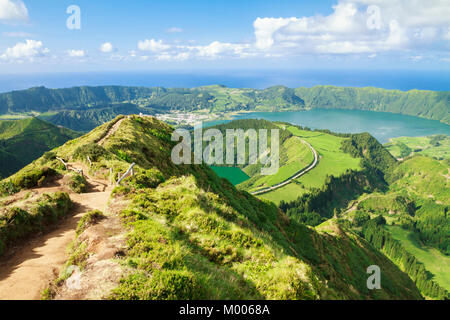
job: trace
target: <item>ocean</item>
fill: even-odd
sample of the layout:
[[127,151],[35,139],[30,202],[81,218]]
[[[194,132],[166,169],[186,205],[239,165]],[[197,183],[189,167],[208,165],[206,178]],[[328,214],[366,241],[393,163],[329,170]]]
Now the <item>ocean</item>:
[[236,88],[249,88],[262,89],[276,85],[284,85],[288,87],[312,87],[318,85],[327,85],[361,87],[369,86],[390,89],[409,90],[413,89],[443,91],[450,91],[450,71],[400,71],[396,70],[372,71],[312,70],[303,70],[301,71],[207,71],[192,72],[103,72],[81,73],[47,73],[0,75],[0,92],[25,89],[36,86],[45,86],[49,88],[61,88],[77,86],[96,86],[105,85],[183,87],[191,88],[201,86],[218,84]]

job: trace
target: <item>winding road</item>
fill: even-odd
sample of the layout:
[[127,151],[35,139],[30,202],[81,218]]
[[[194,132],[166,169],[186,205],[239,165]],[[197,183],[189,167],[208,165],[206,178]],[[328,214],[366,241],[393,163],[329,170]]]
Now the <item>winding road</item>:
[[310,171],[316,167],[318,163],[319,159],[317,151],[307,142],[307,141],[303,140],[301,141],[308,146],[311,150],[314,156],[314,159],[311,165],[299,171],[292,176],[286,180],[280,183],[273,186],[262,189],[252,192],[250,193],[253,195],[259,195],[273,191],[283,187],[290,183],[294,180],[302,176]]

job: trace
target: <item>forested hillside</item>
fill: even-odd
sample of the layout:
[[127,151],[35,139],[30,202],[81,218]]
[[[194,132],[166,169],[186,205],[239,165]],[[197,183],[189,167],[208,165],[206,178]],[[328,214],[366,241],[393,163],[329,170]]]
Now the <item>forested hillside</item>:
[[153,114],[152,110],[148,108],[138,107],[137,105],[129,103],[123,103],[121,104],[115,104],[107,106],[99,107],[86,108],[75,110],[62,111],[56,113],[39,116],[43,120],[74,130],[83,132],[87,132],[104,123],[112,120],[119,115],[140,114],[141,112],[147,114]]
[[0,175],[6,177],[14,173],[34,160],[40,157],[45,152],[56,147],[61,145],[67,141],[79,136],[80,134],[71,130],[57,127],[51,124],[35,118],[28,118],[28,119],[9,121],[0,121]]
[[329,86],[319,86],[311,88],[297,88],[295,93],[304,100],[307,107],[314,108],[335,108],[377,111],[396,113],[421,117],[440,121],[445,123],[450,124],[450,92],[440,92],[413,90],[407,92],[396,90],[388,90],[376,88],[349,88]]
[[[373,88],[346,88],[327,86],[291,89],[283,86],[275,86],[263,90],[249,89],[235,89],[217,85],[195,88],[158,88],[109,86],[95,87],[78,87],[62,89],[50,89],[39,87],[0,94],[0,115],[36,115],[49,112],[53,114],[46,118],[54,124],[71,126],[70,128],[82,131],[114,118],[118,113],[117,108],[124,114],[136,113],[136,108],[149,114],[177,111],[189,112],[199,110],[207,110],[218,113],[227,113],[239,111],[274,111],[301,110],[312,108],[338,108],[390,112],[432,119],[450,124],[450,92],[439,92],[414,90],[406,92]],[[113,105],[123,104],[119,107]]]

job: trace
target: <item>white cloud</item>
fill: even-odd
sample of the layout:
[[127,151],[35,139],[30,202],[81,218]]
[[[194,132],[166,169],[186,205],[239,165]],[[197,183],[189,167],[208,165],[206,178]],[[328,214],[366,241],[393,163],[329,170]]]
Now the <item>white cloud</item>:
[[0,0],[0,21],[10,22],[19,20],[20,21],[24,21],[28,20],[28,11],[23,1],[19,0]]
[[83,50],[68,50],[67,52],[70,57],[72,57],[79,58],[84,57],[86,56],[86,52]]
[[176,27],[172,27],[168,29],[167,28],[166,32],[171,33],[180,33],[184,31],[183,29]]
[[258,18],[254,21],[255,45],[257,49],[287,54],[306,53],[345,54],[371,53],[419,48],[431,42],[438,46],[440,41],[450,36],[450,1],[446,0],[340,0],[333,8],[333,12],[327,16],[319,15],[307,17],[296,17],[276,18],[270,17]]
[[110,53],[114,51],[115,49],[113,45],[109,42],[105,42],[107,43],[103,43],[100,47],[100,51],[104,53]]
[[138,42],[138,49],[142,51],[160,52],[165,50],[170,49],[170,45],[165,44],[161,39],[157,41],[153,39],[146,39],[146,40]]
[[31,34],[24,32],[4,32],[1,34],[5,37],[11,37],[22,38],[31,37]]
[[243,57],[246,53],[246,49],[250,49],[250,45],[246,44],[240,44],[224,43],[217,41],[215,41],[210,44],[205,46],[201,46],[191,47],[197,51],[197,56],[200,57],[213,58],[217,58],[224,55],[231,56],[236,56]]
[[0,56],[3,60],[25,60],[32,61],[36,58],[45,56],[49,53],[49,49],[44,47],[42,41],[30,40],[25,40],[27,41],[18,43],[13,47],[6,49],[5,53]]
[[413,62],[417,62],[421,61],[424,57],[422,55],[419,55],[415,56],[411,56],[410,58]]
[[174,54],[164,53],[157,56],[156,57],[157,60],[164,61],[184,61],[189,59],[190,57],[191,59],[191,54],[188,52],[182,52]]
[[450,41],[450,28],[449,26],[448,30],[443,31],[443,39],[448,40]]

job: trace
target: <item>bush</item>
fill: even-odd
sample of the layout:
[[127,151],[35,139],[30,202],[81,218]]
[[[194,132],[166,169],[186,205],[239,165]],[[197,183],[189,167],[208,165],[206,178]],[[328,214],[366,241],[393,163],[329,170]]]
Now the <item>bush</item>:
[[7,181],[0,181],[0,196],[12,195],[13,194],[19,191],[19,190],[14,184],[11,180]]
[[76,235],[78,236],[83,232],[90,226],[96,224],[101,220],[106,218],[104,214],[100,211],[98,210],[94,210],[87,213],[82,217],[78,223],[76,231]]
[[164,181],[164,177],[161,172],[157,169],[154,168],[149,170],[144,170],[135,174],[130,180],[130,184],[139,189],[144,188],[155,188]]
[[92,162],[96,162],[100,160],[102,158],[109,158],[109,153],[106,149],[99,145],[94,143],[90,143],[79,147],[75,150],[73,154],[73,158],[78,160],[85,161],[88,155],[89,157]]
[[88,187],[87,181],[86,181],[85,177],[81,176],[80,174],[74,173],[72,175],[71,173],[69,187],[76,193],[84,193],[87,191]]
[[117,300],[193,300],[203,298],[199,285],[194,275],[190,271],[156,270],[149,276],[142,274],[135,274],[131,275],[127,278],[121,280],[119,287],[114,290],[110,298]]
[[35,187],[43,183],[44,179],[48,177],[56,175],[56,171],[54,169],[46,167],[41,168],[35,168],[25,169],[21,171],[12,177],[11,181],[17,189],[26,189]]
[[56,154],[53,152],[49,151],[44,153],[43,158],[45,161],[49,161],[57,159],[56,158]]
[[24,237],[34,232],[42,231],[47,225],[55,222],[69,211],[72,204],[69,195],[65,193],[58,192],[52,195],[46,194],[42,195],[37,202],[34,207],[27,211],[17,207],[9,208],[0,216],[0,255],[2,255],[7,246],[19,239]]
[[132,163],[132,159],[131,159],[130,155],[125,152],[121,150],[117,150],[116,154],[118,158],[126,162],[131,163]]

